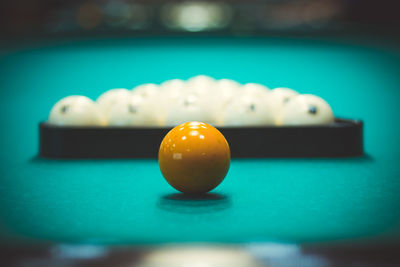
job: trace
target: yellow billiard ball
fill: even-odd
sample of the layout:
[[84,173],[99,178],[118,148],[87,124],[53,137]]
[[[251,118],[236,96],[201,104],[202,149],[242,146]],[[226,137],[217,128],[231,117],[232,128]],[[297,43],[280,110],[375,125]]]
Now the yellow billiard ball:
[[215,128],[208,124],[200,122],[189,122],[179,125],[172,129],[164,138],[160,146],[158,158],[161,172],[164,177],[169,184],[176,189],[184,193],[197,194],[205,193],[217,187],[224,179],[229,169],[230,161],[230,151],[229,146],[224,136]]

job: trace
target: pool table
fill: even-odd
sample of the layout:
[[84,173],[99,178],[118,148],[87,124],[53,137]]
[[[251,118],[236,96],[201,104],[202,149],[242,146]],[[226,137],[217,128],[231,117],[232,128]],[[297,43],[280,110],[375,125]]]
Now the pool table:
[[[174,242],[216,242],[241,244],[251,242],[278,242],[299,244],[332,242],[344,240],[399,240],[400,236],[400,122],[400,41],[391,39],[336,37],[217,37],[213,36],[191,37],[165,37],[41,40],[22,43],[2,43],[0,55],[1,85],[0,100],[0,233],[4,242],[45,242],[114,245],[139,244],[164,244]],[[217,78],[231,78],[242,83],[255,82],[272,87],[291,87],[302,93],[318,94],[330,103],[336,116],[364,121],[364,156],[351,158],[277,159],[233,159],[227,176],[223,183],[208,195],[200,198],[181,195],[166,183],[161,174],[156,159],[53,160],[38,158],[38,127],[40,122],[46,120],[53,104],[63,97],[74,94],[85,95],[93,99],[110,88],[130,88],[143,83],[159,83],[172,78],[186,79],[200,73]]]

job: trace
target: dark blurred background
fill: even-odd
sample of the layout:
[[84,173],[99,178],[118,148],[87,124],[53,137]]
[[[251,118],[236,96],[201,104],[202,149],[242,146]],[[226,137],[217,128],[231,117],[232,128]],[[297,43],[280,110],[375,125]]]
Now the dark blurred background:
[[235,35],[278,34],[307,34],[311,35],[330,34],[387,34],[395,36],[400,33],[400,5],[397,1],[385,0],[381,1],[369,0],[298,0],[232,1],[183,1],[137,0],[21,0],[6,1],[2,0],[0,4],[0,33],[1,39],[9,39],[33,37],[61,37],[133,35],[153,34],[162,35],[172,34],[177,35],[199,33]]

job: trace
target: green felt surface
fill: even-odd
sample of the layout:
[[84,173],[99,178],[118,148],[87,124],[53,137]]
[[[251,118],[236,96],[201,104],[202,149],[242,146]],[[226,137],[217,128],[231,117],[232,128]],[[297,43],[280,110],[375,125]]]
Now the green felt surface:
[[[123,244],[128,243],[160,243],[176,241],[202,241],[225,242],[273,241],[302,242],[375,237],[398,237],[400,233],[400,147],[399,140],[400,54],[398,50],[381,45],[365,45],[362,41],[309,40],[268,38],[142,38],[137,39],[74,41],[28,45],[22,48],[3,48],[0,57],[0,122],[2,126],[0,136],[0,234],[9,238],[20,237],[42,240]],[[141,83],[152,82],[158,83],[171,78],[188,78],[197,74],[206,74],[218,78],[230,78],[243,82],[259,82],[271,87],[285,86],[294,88],[302,93],[314,93],[324,98],[331,104],[336,116],[361,119],[365,122],[365,157],[348,159],[271,159],[233,160],[226,180],[207,199],[185,199],[174,191],[162,178],[156,160],[47,160],[35,158],[38,147],[38,123],[46,118],[51,107],[59,99],[70,94],[81,94],[94,98],[107,89],[119,87],[130,88]]]

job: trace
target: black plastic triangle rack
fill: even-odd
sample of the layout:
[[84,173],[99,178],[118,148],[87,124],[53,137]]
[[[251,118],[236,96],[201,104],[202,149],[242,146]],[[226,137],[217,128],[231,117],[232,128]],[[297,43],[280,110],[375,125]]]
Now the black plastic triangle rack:
[[[226,138],[230,146],[232,158],[274,158],[333,157],[355,157],[363,155],[363,122],[358,120],[336,119],[334,123],[327,125],[315,126],[255,127],[222,127],[218,128]],[[73,127],[55,126],[44,122],[39,124],[40,134],[40,147],[39,156],[45,158],[130,158],[156,158],[161,141],[171,128],[135,127]]]

